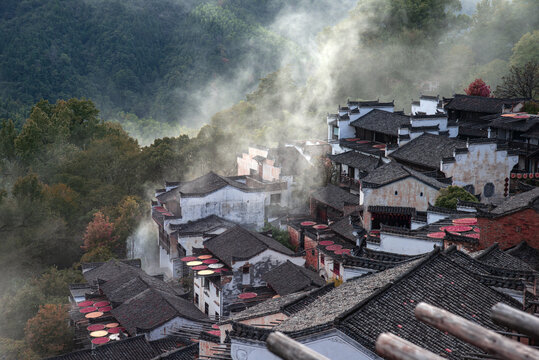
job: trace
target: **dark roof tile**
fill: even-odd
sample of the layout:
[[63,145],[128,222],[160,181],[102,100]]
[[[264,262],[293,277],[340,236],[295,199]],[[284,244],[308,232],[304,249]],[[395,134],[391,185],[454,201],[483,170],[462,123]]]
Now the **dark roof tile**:
[[351,126],[394,136],[398,136],[398,129],[403,126],[410,124],[410,117],[403,115],[377,109],[374,109],[356,120],[350,123]]
[[327,186],[322,188],[315,191],[311,194],[311,198],[340,211],[343,211],[345,204],[359,205],[359,196],[351,193],[350,192],[332,184],[328,184]]
[[318,274],[301,266],[296,265],[289,261],[287,261],[266,273],[261,277],[266,283],[281,296],[302,291],[304,291],[323,286],[325,282]]

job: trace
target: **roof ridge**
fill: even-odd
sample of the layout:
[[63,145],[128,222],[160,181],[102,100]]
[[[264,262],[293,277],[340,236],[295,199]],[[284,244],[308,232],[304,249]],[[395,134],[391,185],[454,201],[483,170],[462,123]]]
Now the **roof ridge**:
[[336,325],[345,320],[349,316],[358,310],[372,300],[392,286],[400,282],[409,276],[423,265],[437,257],[441,255],[441,247],[436,246],[432,252],[427,256],[423,258],[417,259],[418,263],[413,266],[380,288],[375,291],[367,297],[351,308],[335,318],[334,323]]

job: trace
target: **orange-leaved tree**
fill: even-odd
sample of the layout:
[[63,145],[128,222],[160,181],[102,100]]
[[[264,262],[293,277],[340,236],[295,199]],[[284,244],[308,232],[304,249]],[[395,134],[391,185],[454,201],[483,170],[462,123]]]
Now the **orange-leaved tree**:
[[73,334],[68,324],[68,314],[66,305],[58,304],[48,304],[41,306],[36,316],[28,320],[25,327],[25,341],[35,352],[42,356],[50,356],[66,352],[72,349],[73,341]]
[[83,244],[82,248],[87,251],[90,251],[98,247],[106,247],[112,250],[118,246],[118,237],[115,233],[115,228],[114,223],[110,221],[108,217],[99,211],[94,214],[94,218],[87,226],[83,239]]
[[467,95],[486,97],[490,97],[491,91],[489,86],[481,79],[476,79],[471,83],[470,83],[468,87],[464,90]]

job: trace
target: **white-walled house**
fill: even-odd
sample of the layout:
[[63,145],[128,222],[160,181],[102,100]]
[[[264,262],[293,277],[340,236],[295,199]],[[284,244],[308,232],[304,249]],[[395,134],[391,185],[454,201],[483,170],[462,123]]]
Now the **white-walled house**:
[[[264,275],[280,265],[288,261],[299,266],[304,266],[306,260],[272,238],[256,232],[248,230],[240,226],[236,226],[204,242],[204,246],[207,252],[213,259],[217,259],[222,266],[213,273],[205,275],[197,270],[194,279],[194,297],[195,305],[202,311],[211,316],[229,315],[231,311],[242,310],[244,306],[239,295],[247,289],[251,292],[260,292],[259,297],[263,299],[262,293],[272,292],[268,288]],[[259,299],[250,299],[251,306]],[[210,271],[213,266],[209,266]]]
[[152,203],[152,217],[158,227],[158,242],[160,249],[160,266],[164,268],[167,276],[172,277],[175,273],[173,261],[181,255],[176,246],[179,240],[175,231],[176,227],[182,225],[212,216],[216,216],[227,221],[258,229],[263,227],[266,216],[266,211],[276,197],[281,198],[281,194],[286,190],[287,184],[283,182],[264,183],[248,177],[226,177],[211,172],[194,180],[182,183],[174,182],[167,182],[165,189],[157,189],[155,196],[157,201]]
[[482,202],[491,202],[504,196],[505,179],[509,179],[511,171],[518,163],[518,154],[511,150],[497,144],[494,139],[478,139],[465,141],[444,136],[434,135],[425,133],[393,151],[390,156],[399,162],[415,169],[426,172],[436,172],[438,176],[452,179],[452,184],[464,187],[473,194],[480,194]]
[[439,95],[437,96],[421,95],[419,101],[412,101],[411,106],[411,114],[414,115],[421,113],[427,115],[435,115],[433,114],[444,112],[443,105],[442,101],[440,100]]
[[393,161],[375,169],[361,180],[360,200],[359,204],[363,209],[363,226],[366,230],[379,229],[381,224],[388,224],[396,226],[410,227],[411,217],[415,211],[426,211],[430,203],[434,203],[440,189],[449,185]]

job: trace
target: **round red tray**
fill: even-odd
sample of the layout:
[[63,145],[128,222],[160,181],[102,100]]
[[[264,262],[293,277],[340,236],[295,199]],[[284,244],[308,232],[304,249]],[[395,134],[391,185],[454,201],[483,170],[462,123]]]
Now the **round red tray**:
[[435,232],[427,234],[427,237],[433,238],[437,238],[440,239],[445,237],[445,232]]
[[349,249],[339,249],[334,251],[336,253],[334,254],[341,255],[345,254],[349,255],[351,254],[351,250]]
[[107,329],[110,334],[115,334],[120,333],[120,327],[113,327],[115,328],[111,328]]
[[323,246],[333,245],[334,243],[333,241],[329,240],[322,240],[324,241],[320,241],[319,244]]
[[333,251],[342,249],[342,245],[334,244],[335,245],[330,245],[326,247],[326,250]]
[[453,224],[460,225],[473,225],[477,224],[477,219],[475,218],[459,218],[461,219],[456,219],[452,220]]
[[110,306],[104,306],[106,307],[102,307],[97,310],[103,312],[108,312],[112,310],[112,307]]
[[315,222],[311,221],[303,221],[305,222],[301,222],[300,225],[305,226],[311,226],[316,224]]
[[97,308],[93,306],[89,307],[87,307],[80,310],[79,311],[84,314],[89,313],[96,311],[97,311]]
[[466,232],[472,230],[472,228],[471,226],[463,225],[455,225],[451,226],[448,226],[440,227],[440,230],[443,231],[447,230],[449,232]]
[[252,292],[248,292],[246,293],[242,293],[238,295],[238,298],[243,299],[249,299],[254,298],[258,295],[256,293]]
[[212,264],[217,263],[220,261],[216,259],[207,259],[202,261],[204,264]]
[[100,307],[109,306],[110,304],[110,302],[108,301],[101,301],[94,304],[95,307]]
[[107,343],[111,340],[107,337],[99,337],[101,338],[96,338],[92,339],[91,343],[98,345]]
[[96,331],[97,331],[105,329],[105,326],[102,324],[94,324],[87,327],[87,330],[91,332]]
[[77,306],[80,307],[86,307],[91,306],[95,303],[93,302],[95,301],[88,300],[84,301],[77,303]]
[[200,265],[192,267],[192,269],[197,271],[202,270],[204,270],[208,268],[206,265]]
[[480,234],[478,233],[473,233],[469,234],[463,235],[471,238],[479,239],[480,238]]
[[181,258],[181,261],[186,262],[193,261],[197,260],[197,257],[192,256],[189,256]]
[[219,336],[221,335],[221,332],[218,330],[211,330],[207,332],[212,335]]
[[328,225],[322,224],[316,224],[318,225],[314,225],[313,228],[319,230],[323,229],[327,229],[328,227]]

